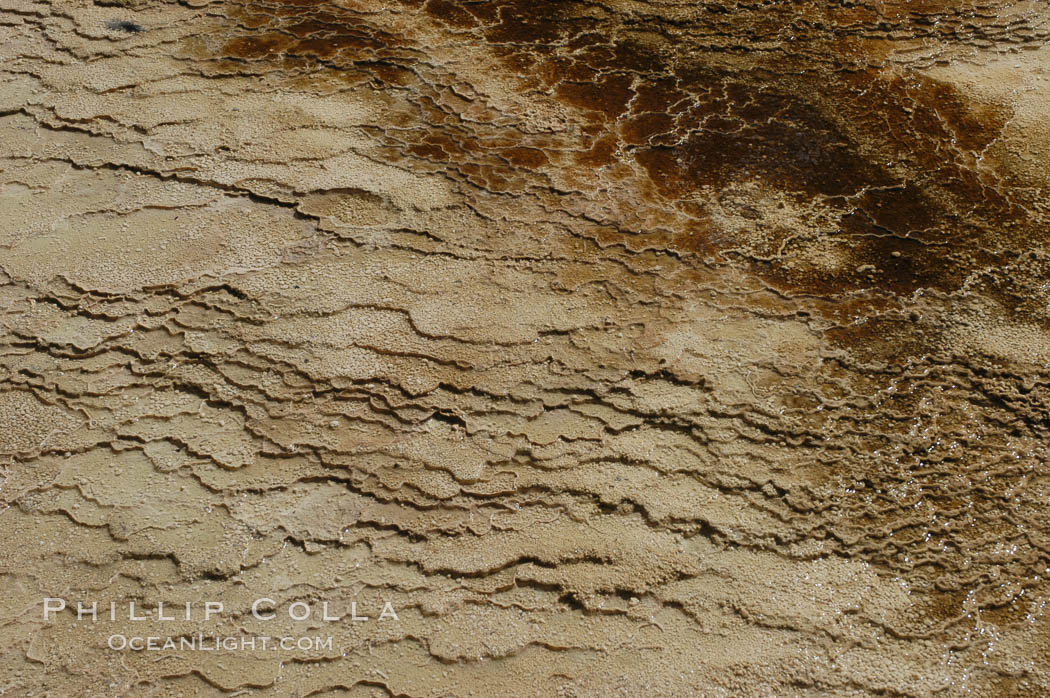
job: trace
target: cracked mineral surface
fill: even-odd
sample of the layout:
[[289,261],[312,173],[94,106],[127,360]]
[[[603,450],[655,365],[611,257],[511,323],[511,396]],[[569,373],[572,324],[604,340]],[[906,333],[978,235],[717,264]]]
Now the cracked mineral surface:
[[[1050,121],[1050,8],[1043,2],[964,0],[564,0],[0,0],[0,695],[9,696],[1037,696],[1050,695]],[[292,647],[205,646],[207,640],[292,637]]]

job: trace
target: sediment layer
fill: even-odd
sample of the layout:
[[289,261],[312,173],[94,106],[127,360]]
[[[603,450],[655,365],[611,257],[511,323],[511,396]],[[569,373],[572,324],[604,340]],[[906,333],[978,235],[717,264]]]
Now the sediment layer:
[[[1050,168],[1050,11],[1043,2],[558,2],[130,0],[2,1],[0,11],[0,512],[0,694],[13,695],[689,696],[694,695],[1044,695],[1050,692],[1048,409],[1050,405]],[[330,649],[277,652],[114,652],[110,635],[331,635]],[[156,603],[177,607],[221,600],[225,612],[209,620],[157,621]],[[76,620],[77,599],[121,608],[115,620]],[[322,622],[320,601],[345,614],[353,601],[370,622]],[[299,601],[316,609],[308,622],[293,621],[283,610]],[[44,621],[43,598],[65,598],[71,607]],[[260,597],[282,610],[270,621],[250,613]],[[146,623],[127,619],[129,602],[154,614]],[[388,601],[399,617],[376,619]]]

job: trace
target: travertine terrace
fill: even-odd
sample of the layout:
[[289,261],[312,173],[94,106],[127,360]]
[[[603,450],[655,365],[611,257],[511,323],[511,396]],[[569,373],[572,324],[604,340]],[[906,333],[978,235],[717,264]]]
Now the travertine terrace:
[[[415,0],[0,0],[0,695],[9,696],[1036,696],[1050,695],[1050,462],[1050,9],[1045,3],[920,0],[677,1]],[[121,651],[107,646],[111,636],[182,636],[331,636],[330,646],[282,651]],[[220,615],[160,621],[158,609],[221,601]],[[368,622],[322,620],[321,602],[344,615],[352,602]],[[77,620],[77,600],[119,610]],[[272,599],[276,618],[252,615],[258,598]],[[283,612],[297,602],[315,609],[305,622]],[[48,596],[70,605],[44,619]],[[388,602],[398,618],[376,618]]]

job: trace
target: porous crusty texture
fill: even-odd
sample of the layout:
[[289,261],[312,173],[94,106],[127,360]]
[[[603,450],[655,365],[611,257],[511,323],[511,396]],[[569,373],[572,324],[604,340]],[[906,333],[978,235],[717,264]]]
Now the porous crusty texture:
[[[0,694],[14,696],[538,696],[1047,695],[1050,691],[1050,507],[1047,453],[1050,400],[1050,11],[1044,2],[888,0],[770,2],[348,0],[0,0],[0,669]],[[106,641],[112,635],[332,636],[331,650],[272,652],[111,651]],[[44,597],[145,606],[221,600],[226,612],[208,621],[78,621],[70,609],[43,620]],[[250,604],[260,597],[369,614],[369,623],[254,619]],[[388,601],[399,619],[374,618]]]

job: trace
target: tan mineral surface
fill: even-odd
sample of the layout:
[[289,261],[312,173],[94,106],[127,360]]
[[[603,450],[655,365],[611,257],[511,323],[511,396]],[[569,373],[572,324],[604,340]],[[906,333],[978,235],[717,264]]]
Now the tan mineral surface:
[[1050,696],[1050,9],[1045,2],[906,0],[570,0],[0,0],[0,696],[579,696]]

